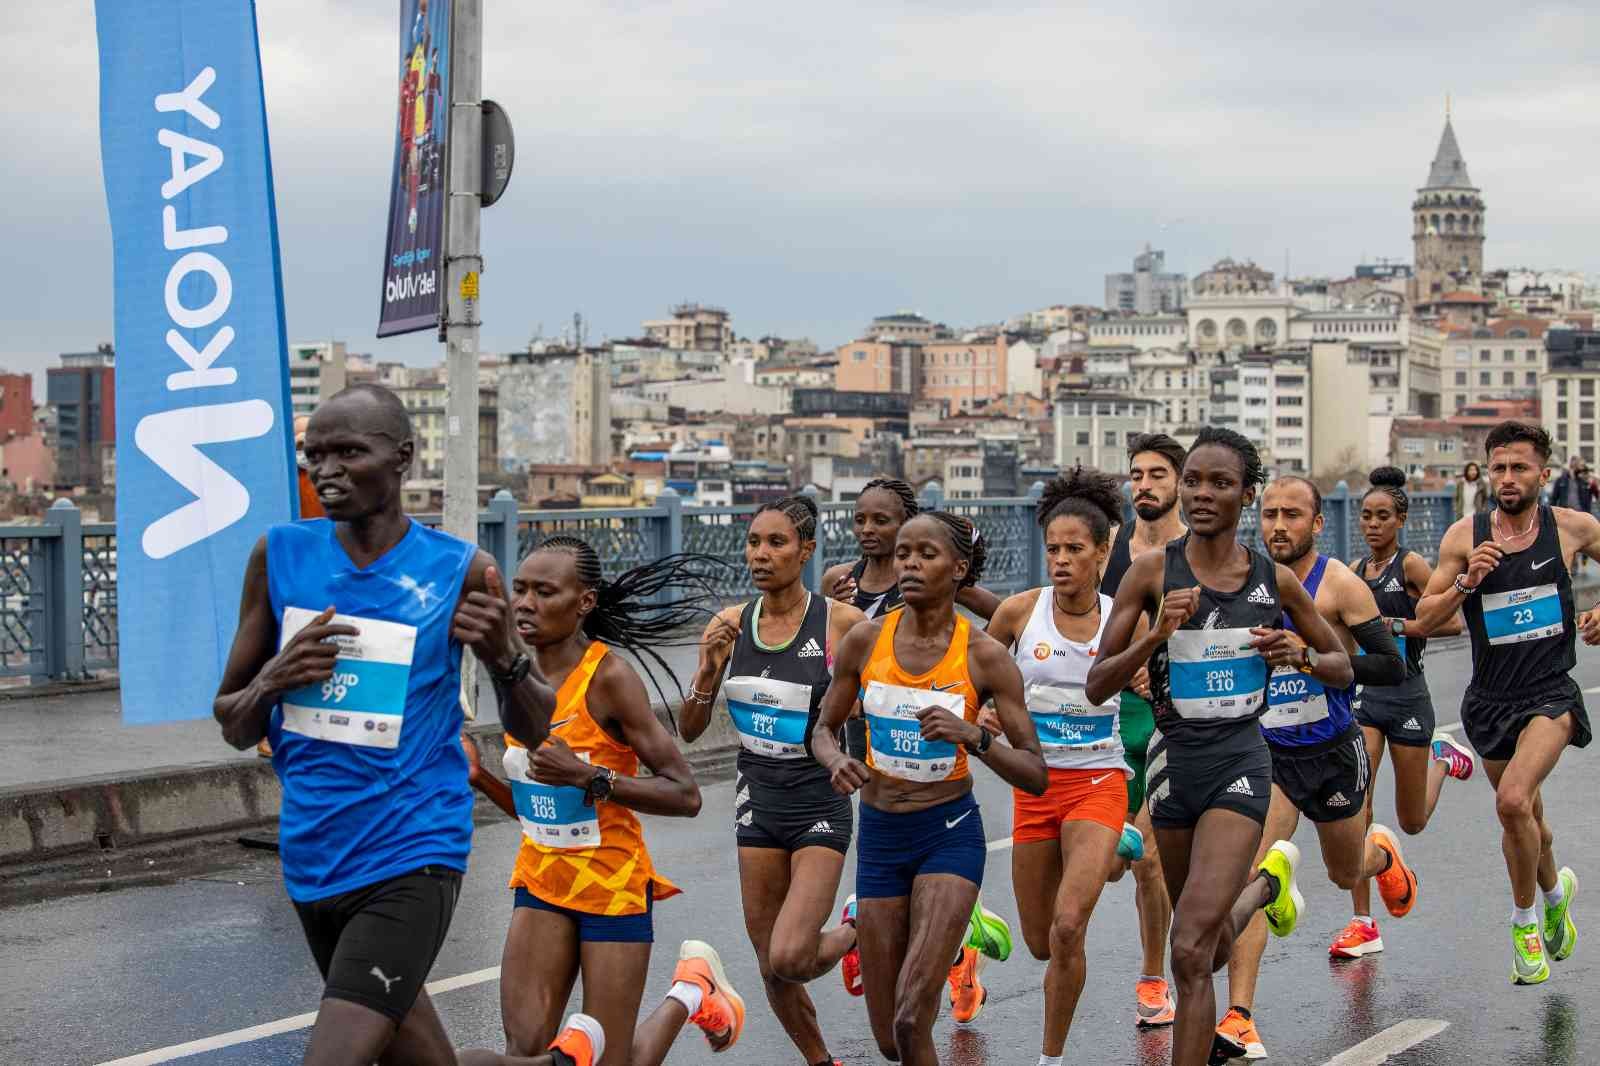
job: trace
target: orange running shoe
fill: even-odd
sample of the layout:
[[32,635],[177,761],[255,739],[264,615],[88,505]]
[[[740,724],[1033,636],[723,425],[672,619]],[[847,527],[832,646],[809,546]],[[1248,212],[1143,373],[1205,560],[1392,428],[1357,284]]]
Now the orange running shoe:
[[1242,1058],[1254,1060],[1266,1058],[1266,1051],[1252,1018],[1247,1018],[1235,1008],[1230,1008],[1217,1027],[1212,1060],[1235,1058]]
[[581,1013],[575,1013],[568,1018],[561,1032],[548,1050],[560,1052],[570,1058],[575,1066],[594,1066],[604,1054],[604,1031],[597,1019]]
[[1136,1026],[1140,1028],[1154,1028],[1173,1024],[1175,1020],[1175,1006],[1167,980],[1160,978],[1141,978],[1136,984]]
[[688,1019],[703,1031],[713,1052],[722,1052],[733,1046],[739,1038],[745,1021],[745,1003],[729,982],[718,953],[709,944],[696,940],[686,940],[681,944],[679,960],[672,977],[674,983],[681,981],[697,985],[703,993],[701,1007]]
[[1369,830],[1368,837],[1373,843],[1388,854],[1391,860],[1389,867],[1376,877],[1380,893],[1390,914],[1395,917],[1402,917],[1409,913],[1416,901],[1419,884],[1415,872],[1405,864],[1399,843],[1392,831],[1381,825],[1374,824]]
[[1331,956],[1338,958],[1358,958],[1383,951],[1383,943],[1375,922],[1353,917],[1331,944],[1329,950]]
[[978,975],[986,958],[975,948],[963,945],[960,961],[951,967],[948,977],[950,1002],[952,1007],[952,1018],[959,1023],[970,1023],[976,1020],[983,1010],[987,994]]
[[[864,995],[864,986],[862,981],[860,956],[858,946],[852,946],[840,960],[840,971],[845,989],[850,995],[858,997]],[[857,907],[856,895],[852,894],[847,898],[841,917],[841,924],[856,925]]]

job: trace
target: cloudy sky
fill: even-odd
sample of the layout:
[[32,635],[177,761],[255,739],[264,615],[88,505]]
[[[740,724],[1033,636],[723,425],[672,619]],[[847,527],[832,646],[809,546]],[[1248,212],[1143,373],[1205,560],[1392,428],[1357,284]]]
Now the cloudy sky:
[[[1362,258],[1410,256],[1408,203],[1436,147],[1448,91],[1467,165],[1489,204],[1486,263],[1598,270],[1600,76],[1588,50],[1600,36],[1600,9],[1580,3],[1254,3],[1081,5],[869,0],[615,3],[608,0],[488,0],[484,90],[513,115],[520,157],[507,198],[485,214],[484,350],[512,349],[584,312],[593,338],[637,334],[639,322],[686,298],[729,307],[740,334],[809,335],[825,346],[842,342],[874,314],[911,308],[954,324],[989,321],[1052,302],[1100,302],[1104,272],[1123,269],[1145,240],[1167,249],[1169,267],[1195,273],[1220,256],[1252,257],[1275,271],[1345,274]],[[383,0],[260,0],[259,13],[291,340],[339,338],[382,357],[433,362],[440,350],[427,336],[375,340],[399,18]],[[0,229],[11,252],[0,261],[0,363],[34,371],[112,335],[111,249],[98,152],[97,61],[91,0],[51,0],[7,21],[7,92],[0,96]]]

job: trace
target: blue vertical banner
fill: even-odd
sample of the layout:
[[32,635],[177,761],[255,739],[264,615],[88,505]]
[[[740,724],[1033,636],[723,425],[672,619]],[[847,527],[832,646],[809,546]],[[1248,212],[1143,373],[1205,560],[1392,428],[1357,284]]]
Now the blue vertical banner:
[[294,461],[277,231],[254,5],[250,0],[97,0],[102,160],[114,246],[118,500],[117,506],[120,668],[124,722],[146,723],[208,716],[237,621],[242,579],[251,548],[270,524],[294,518]]

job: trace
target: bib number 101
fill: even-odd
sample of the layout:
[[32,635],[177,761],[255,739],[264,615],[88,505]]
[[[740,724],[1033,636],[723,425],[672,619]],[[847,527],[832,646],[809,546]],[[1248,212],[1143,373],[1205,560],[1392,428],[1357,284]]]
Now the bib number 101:
[[1235,689],[1235,678],[1233,669],[1222,669],[1220,670],[1207,670],[1205,677],[1205,685],[1207,693],[1232,693]]

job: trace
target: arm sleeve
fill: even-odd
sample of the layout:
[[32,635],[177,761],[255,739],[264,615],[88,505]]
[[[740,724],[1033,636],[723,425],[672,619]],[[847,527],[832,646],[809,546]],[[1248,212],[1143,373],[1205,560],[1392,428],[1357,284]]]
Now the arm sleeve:
[[1350,632],[1364,653],[1351,658],[1355,683],[1368,686],[1390,686],[1400,684],[1405,678],[1406,666],[1394,638],[1382,618],[1378,617],[1351,627]]

